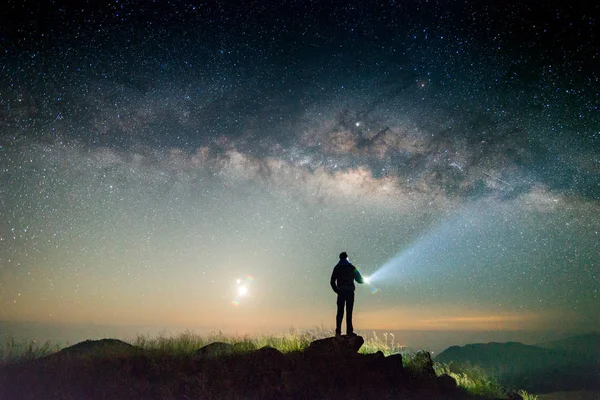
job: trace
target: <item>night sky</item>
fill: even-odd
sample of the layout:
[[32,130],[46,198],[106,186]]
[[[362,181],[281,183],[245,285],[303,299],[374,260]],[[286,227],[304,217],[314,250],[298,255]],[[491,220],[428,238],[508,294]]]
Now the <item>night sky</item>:
[[599,5],[578,6],[574,1],[310,1],[190,2],[182,1],[24,2],[14,0],[4,5],[0,31],[0,321],[70,324],[182,327],[252,333],[334,326],[335,299],[328,280],[342,250],[365,276],[374,275],[372,284],[357,287],[354,324],[357,331],[382,330],[588,332],[600,330],[600,74]]

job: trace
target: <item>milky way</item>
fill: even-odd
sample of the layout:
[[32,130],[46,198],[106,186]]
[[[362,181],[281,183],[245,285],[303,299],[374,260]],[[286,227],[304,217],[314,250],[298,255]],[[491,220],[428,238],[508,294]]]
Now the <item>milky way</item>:
[[[366,276],[404,252],[411,252],[374,288],[358,287],[355,323],[358,329],[426,329],[571,330],[578,333],[599,329],[600,153],[598,6],[581,9],[563,2],[550,2],[542,8],[526,2],[349,2],[331,7],[323,2],[219,3],[115,1],[101,8],[85,3],[58,2],[45,6],[11,3],[0,34],[0,320],[203,327],[230,330],[272,330],[332,325],[335,296],[329,288],[329,274],[343,250]],[[236,280],[252,282],[243,298],[236,298]]]

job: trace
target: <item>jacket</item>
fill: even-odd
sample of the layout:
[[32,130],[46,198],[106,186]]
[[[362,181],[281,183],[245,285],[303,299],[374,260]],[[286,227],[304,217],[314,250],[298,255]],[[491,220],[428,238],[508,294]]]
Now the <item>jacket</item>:
[[347,259],[341,259],[334,268],[331,277],[330,284],[335,293],[342,291],[347,292],[355,290],[354,280],[359,283],[364,283],[363,279],[358,269],[351,264]]

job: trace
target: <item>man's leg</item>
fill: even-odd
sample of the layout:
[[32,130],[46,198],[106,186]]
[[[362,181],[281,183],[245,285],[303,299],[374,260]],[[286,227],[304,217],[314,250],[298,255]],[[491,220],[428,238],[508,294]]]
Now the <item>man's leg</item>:
[[343,295],[339,294],[338,293],[337,300],[337,304],[336,325],[336,330],[335,332],[336,336],[342,335],[341,334],[341,328],[343,317],[345,300]]
[[353,334],[354,333],[353,328],[352,317],[353,313],[354,297],[354,292],[351,292],[347,294],[346,299],[346,317],[347,327],[346,331],[347,335]]

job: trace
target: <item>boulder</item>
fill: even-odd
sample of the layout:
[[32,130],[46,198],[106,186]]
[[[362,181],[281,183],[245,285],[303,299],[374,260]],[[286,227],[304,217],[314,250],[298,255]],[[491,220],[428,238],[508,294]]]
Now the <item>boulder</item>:
[[288,365],[288,359],[283,353],[276,349],[269,346],[265,346],[248,354],[250,355],[254,365],[268,365],[270,368],[281,369]]
[[232,355],[235,351],[235,347],[231,344],[220,342],[213,342],[197,350],[194,354],[197,358],[204,359],[211,359],[227,355]]
[[401,354],[392,354],[392,355],[385,357],[385,358],[382,362],[386,370],[393,374],[395,374],[399,373],[403,371],[403,359]]
[[369,369],[373,374],[382,374],[382,376],[387,375],[385,364],[385,356],[382,351],[378,351],[375,353],[363,354],[359,354],[360,363],[360,367]]
[[451,376],[446,374],[443,374],[439,376],[437,381],[438,385],[443,391],[447,392],[451,392],[457,389],[457,383],[455,379]]
[[405,387],[406,383],[405,380],[407,375],[403,367],[403,358],[401,354],[393,354],[386,357],[377,363],[377,366],[372,369],[382,375],[390,388],[400,388]]
[[512,392],[507,394],[507,399],[510,400],[524,400],[522,396],[518,393],[514,392]]
[[266,346],[249,353],[249,363],[253,368],[263,372],[264,373],[273,375],[273,374],[277,376],[277,381],[281,381],[281,372],[290,365],[289,359],[282,353],[278,350],[268,346]]
[[128,343],[115,339],[102,339],[100,340],[87,340],[63,349],[56,354],[56,356],[75,355],[80,356],[84,355],[87,356],[113,356],[126,354],[130,354],[138,348]]
[[317,354],[341,356],[356,355],[361,347],[364,343],[364,339],[360,336],[356,335],[346,335],[342,336],[332,337],[314,341],[310,344],[306,351],[312,354]]
[[385,359],[385,355],[382,351],[378,351],[375,353],[365,354],[361,356],[369,363],[374,364],[381,365],[383,360]]
[[427,351],[421,350],[415,354],[410,363],[410,367],[413,371],[417,373],[423,377],[427,377],[436,378],[436,374],[433,366],[433,362],[430,353]]
[[266,359],[275,360],[280,360],[285,359],[285,355],[277,349],[270,346],[266,346],[254,351],[252,354],[259,357]]

